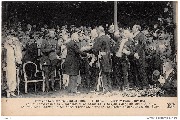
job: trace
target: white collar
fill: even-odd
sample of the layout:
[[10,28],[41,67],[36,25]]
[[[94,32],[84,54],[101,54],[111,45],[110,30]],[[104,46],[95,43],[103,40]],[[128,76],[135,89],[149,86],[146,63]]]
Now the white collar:
[[140,34],[140,31],[136,31],[138,32],[135,32],[133,36],[135,37],[139,32]]

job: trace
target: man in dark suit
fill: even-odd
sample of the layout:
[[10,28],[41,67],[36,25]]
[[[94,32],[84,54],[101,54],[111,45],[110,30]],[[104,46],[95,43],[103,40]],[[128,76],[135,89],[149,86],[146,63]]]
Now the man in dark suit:
[[134,25],[132,29],[134,36],[134,41],[135,45],[133,46],[135,46],[134,50],[135,66],[136,66],[135,68],[136,82],[135,82],[137,87],[141,89],[146,89],[148,86],[147,77],[145,69],[145,37],[143,33],[141,31],[140,33],[141,27],[140,25]]
[[66,74],[69,75],[69,79],[68,92],[71,93],[80,93],[77,90],[77,83],[80,67],[81,63],[80,65],[81,58],[80,55],[85,57],[87,54],[83,52],[80,51],[80,49],[77,44],[79,42],[78,39],[73,39],[72,37],[72,40],[68,40],[70,41],[66,43],[67,51],[67,55],[65,61],[63,65],[64,65],[64,69]]
[[114,34],[116,38],[117,40],[118,38],[116,45],[114,47],[115,56],[114,57],[114,72],[113,70],[114,74],[114,79],[116,80],[117,84],[121,91],[122,89],[127,89],[128,91],[129,87],[128,73],[129,65],[129,56],[133,54],[132,44],[131,34],[129,30],[125,30],[121,32],[123,33],[122,34],[120,37],[119,31],[116,31]]
[[103,86],[103,92],[105,93],[110,92],[112,91],[111,80],[110,75],[112,71],[112,67],[111,52],[112,51],[111,46],[111,42],[109,37],[105,35],[105,32],[103,27],[101,26],[100,25],[97,29],[98,36],[97,39],[96,39],[92,49],[92,53],[93,53],[97,56],[98,56],[100,64],[100,69],[102,78]]
[[23,63],[28,62],[26,61],[31,61],[35,63],[37,62],[37,44],[36,44],[34,39],[30,39],[26,45],[25,49],[23,50],[25,50],[25,54],[23,59]]

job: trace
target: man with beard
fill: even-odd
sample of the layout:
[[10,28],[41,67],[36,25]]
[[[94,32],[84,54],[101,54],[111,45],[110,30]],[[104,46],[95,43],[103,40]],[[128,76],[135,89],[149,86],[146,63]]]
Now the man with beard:
[[98,56],[99,61],[100,65],[100,72],[102,77],[102,81],[103,93],[106,94],[108,92],[112,92],[111,79],[110,74],[111,76],[112,68],[111,51],[112,51],[111,48],[111,42],[109,37],[105,35],[105,32],[103,27],[101,26],[100,25],[97,29],[98,36],[95,40],[95,42],[93,46],[93,47],[88,48],[85,50],[90,49],[92,49],[88,51],[92,53],[96,55],[94,56]]
[[[79,40],[77,34],[73,34],[70,41],[69,39],[66,43],[67,53],[64,64],[63,63],[64,67],[64,71],[68,76],[69,74],[69,78],[68,91],[70,93],[80,93],[77,90],[77,82],[80,68],[80,64],[79,64],[81,59],[80,55],[85,57],[87,54],[83,52],[80,51],[80,49],[77,44],[78,44]],[[78,31],[77,29],[76,31]]]
[[143,89],[145,90],[148,86],[147,77],[145,69],[145,50],[144,52],[145,48],[145,37],[143,33],[141,31],[140,33],[141,27],[140,25],[134,25],[132,29],[134,36],[135,49],[134,50],[134,59],[135,65],[134,69],[136,78],[135,79],[136,88],[137,86],[139,89]]

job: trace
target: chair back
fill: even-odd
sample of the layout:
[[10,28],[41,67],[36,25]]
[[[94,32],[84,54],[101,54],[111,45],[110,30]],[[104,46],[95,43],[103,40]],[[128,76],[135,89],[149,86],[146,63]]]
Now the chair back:
[[25,80],[28,79],[28,80],[32,80],[36,78],[37,69],[37,65],[34,63],[30,61],[29,61],[25,63],[24,62],[23,69]]

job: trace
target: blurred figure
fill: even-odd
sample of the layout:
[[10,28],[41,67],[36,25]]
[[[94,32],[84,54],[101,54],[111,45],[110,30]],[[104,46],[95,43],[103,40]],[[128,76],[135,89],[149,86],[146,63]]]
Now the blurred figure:
[[98,27],[95,27],[95,28],[91,30],[91,41],[93,42],[96,37],[98,37],[97,29],[96,28]]
[[21,62],[22,56],[22,52],[20,48],[20,45],[15,41],[18,41],[17,38],[11,35],[10,35],[8,36],[7,37],[5,44],[4,42],[4,47],[6,50],[6,67],[5,67],[7,82],[7,87],[8,87],[6,91],[7,93],[7,97],[16,96],[15,94],[16,86],[17,88],[17,83],[16,78],[18,77],[18,73],[16,73],[20,71],[16,71],[16,67],[19,67],[20,64],[22,64],[22,60]]
[[163,77],[165,81],[164,80],[164,84],[162,84],[162,90],[164,90],[164,95],[162,96],[169,97],[176,97],[177,95],[177,73],[175,69],[173,68],[173,64],[171,60],[168,59],[164,62],[163,67],[163,73],[162,77]]
[[165,32],[164,30],[160,30],[156,33],[158,33],[158,39],[154,40],[154,44],[155,54],[153,55],[154,59],[154,69],[155,69],[159,70],[162,75],[163,72],[163,64],[167,59],[171,59],[171,52],[172,52],[171,48],[170,43],[166,38],[165,36],[166,36]]

